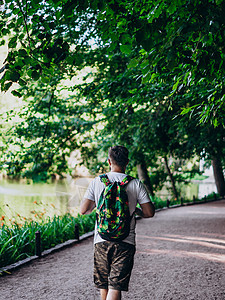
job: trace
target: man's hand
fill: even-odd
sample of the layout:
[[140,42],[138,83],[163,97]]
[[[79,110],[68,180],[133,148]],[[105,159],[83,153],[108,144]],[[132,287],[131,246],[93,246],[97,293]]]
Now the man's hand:
[[135,213],[135,214],[141,217],[143,217],[143,213],[141,209],[137,207],[136,206]]

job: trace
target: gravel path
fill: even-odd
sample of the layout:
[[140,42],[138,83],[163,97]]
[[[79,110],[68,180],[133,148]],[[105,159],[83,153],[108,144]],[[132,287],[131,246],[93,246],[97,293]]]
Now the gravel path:
[[[137,249],[134,268],[132,274],[129,293],[123,292],[123,299],[182,300],[225,300],[225,200],[209,203],[164,210],[157,213],[153,219],[142,219],[137,222]],[[93,260],[92,255],[94,239],[90,238],[71,247],[49,255],[17,270],[11,274],[0,278],[0,299],[17,300],[21,299],[68,300],[90,300],[99,299],[98,292],[92,285],[92,270]]]

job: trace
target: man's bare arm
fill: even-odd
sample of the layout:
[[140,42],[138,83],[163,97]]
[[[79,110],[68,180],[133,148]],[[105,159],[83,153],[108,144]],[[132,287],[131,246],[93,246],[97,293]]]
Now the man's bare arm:
[[93,210],[95,206],[95,202],[89,199],[84,199],[82,203],[81,204],[80,209],[80,213],[83,214],[90,214]]
[[155,212],[155,208],[152,202],[146,202],[148,203],[140,204],[141,208],[142,209],[137,209],[136,207],[136,213],[142,217],[145,218],[149,218],[154,216]]

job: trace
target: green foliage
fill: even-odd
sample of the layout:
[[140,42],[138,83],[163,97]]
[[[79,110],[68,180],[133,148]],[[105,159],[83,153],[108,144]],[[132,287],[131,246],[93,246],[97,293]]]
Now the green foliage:
[[[67,160],[71,152],[79,147],[81,141],[81,137],[84,132],[92,128],[93,122],[87,121],[83,115],[85,111],[85,106],[78,102],[74,104],[74,96],[72,92],[71,95],[63,96],[63,88],[60,84],[61,77],[55,75],[55,84],[52,80],[52,86],[42,82],[30,84],[22,89],[25,104],[19,112],[9,112],[6,116],[6,118],[15,114],[20,117],[20,122],[12,127],[10,131],[2,132],[2,137],[3,143],[0,149],[2,153],[0,169],[6,169],[8,175],[13,177],[18,176],[31,178],[35,181],[46,180],[50,175],[57,174],[62,177],[68,170]],[[11,147],[7,147],[10,143]]]
[[159,197],[156,196],[152,197],[151,196],[151,201],[154,203],[155,209],[160,209],[173,206],[178,206],[188,204],[193,204],[193,200],[195,204],[196,203],[203,203],[206,201],[213,201],[220,198],[220,195],[215,193],[211,193],[201,199],[195,198],[194,200],[192,199],[185,199],[183,197],[181,202],[181,198],[177,200],[172,198],[169,200],[163,200]]
[[217,193],[213,192],[213,193],[207,195],[204,199],[207,199],[209,200],[212,199],[210,200],[215,199],[219,199],[220,197],[221,196]]
[[[197,121],[190,124],[188,117],[186,122],[181,124],[181,120],[178,116],[181,110],[179,106],[174,106],[173,110],[169,110],[170,104],[170,100],[165,98],[169,91],[169,84],[162,82],[149,85],[145,85],[141,83],[139,78],[140,72],[139,68],[131,70],[127,64],[129,58],[117,49],[109,56],[104,48],[95,50],[92,54],[95,58],[99,71],[92,75],[92,82],[81,86],[80,92],[83,97],[87,97],[90,110],[92,106],[95,112],[102,116],[103,129],[97,131],[94,139],[96,142],[90,151],[83,149],[82,154],[86,161],[91,157],[92,167],[95,171],[104,171],[101,166],[106,163],[107,151],[112,144],[122,144],[128,147],[130,153],[131,161],[128,167],[130,172],[135,169],[136,164],[144,162],[147,166],[151,168],[151,179],[154,190],[160,189],[167,178],[164,167],[160,158],[166,156],[182,159],[190,159],[193,155],[200,154],[200,150],[195,151],[195,144],[200,142],[199,136],[194,141],[190,141],[189,129],[193,125],[192,131],[198,123]],[[175,168],[176,178],[179,182],[185,180]],[[174,95],[173,100],[183,102],[183,95]],[[101,164],[97,158],[104,157]],[[94,169],[94,161],[98,167]],[[105,63],[100,65],[100,61]],[[132,79],[137,76],[137,80]],[[99,101],[99,99],[104,99],[104,101]],[[140,90],[137,89],[141,86]]]
[[[167,78],[171,79],[168,96],[178,92],[185,87],[189,88],[200,84],[199,90],[202,100],[198,102],[202,116],[199,121],[211,121],[214,126],[223,123],[223,119],[216,116],[218,112],[224,112],[224,68],[225,50],[223,41],[225,25],[224,20],[225,5],[223,1],[160,1],[147,0],[143,5],[142,1],[124,1],[108,2],[96,0],[92,1],[54,1],[50,0],[45,2],[29,1],[29,6],[19,1],[6,1],[4,8],[1,12],[1,38],[10,34],[9,45],[9,52],[6,62],[6,72],[1,81],[2,90],[7,90],[13,81],[22,85],[31,80],[45,80],[54,73],[56,67],[70,75],[74,74],[76,68],[80,69],[86,63],[84,54],[94,40],[97,45],[106,45],[109,55],[118,47],[123,54],[133,56],[129,64],[130,69],[141,65],[142,77],[142,83],[147,84],[159,77],[165,80]],[[212,92],[206,96],[201,91],[202,81],[206,87],[211,86]],[[191,102],[190,107],[194,107]]]
[[[224,90],[218,91],[219,86],[224,86],[224,67],[225,49],[223,44],[224,30],[225,26],[224,19],[225,6],[223,1],[212,1],[148,1],[144,4],[140,1],[117,1],[116,5],[108,4],[105,11],[99,12],[100,26],[103,32],[103,39],[111,44],[114,43],[111,36],[116,36],[118,41],[121,43],[120,48],[125,47],[127,42],[122,38],[125,32],[130,36],[129,45],[132,45],[133,54],[137,49],[141,48],[131,61],[128,67],[135,67],[144,63],[146,65],[142,69],[143,83],[147,83],[158,77],[165,79],[171,78],[170,89],[170,93],[175,94],[185,87],[191,88],[199,84],[198,92],[201,96],[198,100],[198,105],[202,114],[200,121],[211,121],[215,126],[219,123],[225,124],[219,116],[218,110],[224,114],[224,105],[223,98]],[[210,85],[213,93],[205,95],[204,86],[202,91],[201,85],[203,81],[208,91]]]
[[74,239],[74,232],[75,224],[78,224],[79,230],[80,235],[93,230],[95,222],[95,212],[91,213],[93,214],[83,216],[79,215],[76,218],[69,214],[62,216],[54,216],[52,219],[42,220],[40,222],[34,221],[25,221],[23,225],[16,223],[11,226],[4,224],[0,229],[0,267],[2,267],[16,262],[30,256],[35,255],[35,232],[40,230],[41,234],[42,251],[50,248],[56,245],[64,242],[70,239]]
[[[19,89],[12,93],[28,101],[20,115],[23,121],[12,129],[9,135],[3,135],[3,144],[0,149],[3,153],[2,168],[7,168],[9,175],[30,177],[36,180],[45,179],[52,174],[62,175],[68,170],[67,161],[70,152],[80,148],[86,162],[93,172],[105,170],[105,150],[114,143],[123,144],[129,148],[131,155],[130,171],[135,170],[135,165],[144,161],[153,174],[154,187],[158,188],[166,178],[160,158],[167,159],[171,157],[187,160],[195,156],[204,156],[210,159],[214,156],[224,157],[224,139],[223,135],[224,115],[224,63],[225,53],[223,39],[225,30],[224,15],[225,7],[223,1],[145,1],[120,1],[108,2],[96,0],[92,1],[56,1],[50,0],[44,2],[30,1],[28,7],[21,1],[6,2],[5,9],[0,12],[2,18],[1,25],[2,29],[0,38],[9,37],[9,52],[2,70],[1,88],[4,92],[16,83],[20,85]],[[84,78],[82,83],[66,86],[65,80],[73,80],[79,77]],[[13,151],[7,147],[8,143],[16,146]],[[182,180],[181,174],[175,174],[177,180]],[[67,92],[68,98],[62,96],[61,91]],[[78,73],[90,67],[85,74]]]
[[[85,52],[90,48],[89,41],[92,35],[91,28],[96,21],[91,12],[87,14],[81,11],[86,7],[78,3],[53,1],[42,2],[32,1],[27,5],[20,1],[6,2],[4,8],[0,13],[2,18],[0,39],[8,38],[9,52],[2,69],[1,90],[6,91],[16,83],[20,86],[17,90],[13,90],[12,94],[17,97],[22,97],[24,105],[19,114],[10,110],[4,119],[5,123],[16,114],[20,117],[20,122],[12,127],[10,131],[1,131],[2,142],[0,146],[1,156],[0,170],[7,170],[7,175],[14,177],[19,176],[31,178],[35,181],[45,180],[51,176],[59,175],[64,176],[65,172],[69,172],[67,163],[70,153],[82,145],[82,137],[85,131],[90,131],[94,123],[86,120],[85,107],[82,103],[83,99],[76,99],[76,93],[72,89],[74,78],[84,66]],[[72,12],[76,6],[76,12]]]

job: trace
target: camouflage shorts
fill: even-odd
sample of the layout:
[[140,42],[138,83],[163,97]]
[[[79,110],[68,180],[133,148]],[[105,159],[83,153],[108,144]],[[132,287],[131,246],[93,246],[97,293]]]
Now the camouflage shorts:
[[95,244],[94,259],[94,282],[96,286],[101,289],[106,289],[111,288],[117,290],[124,291],[128,291],[128,287],[131,273],[133,266],[135,250],[135,246],[127,243],[121,242],[119,243],[115,242],[106,241]]

